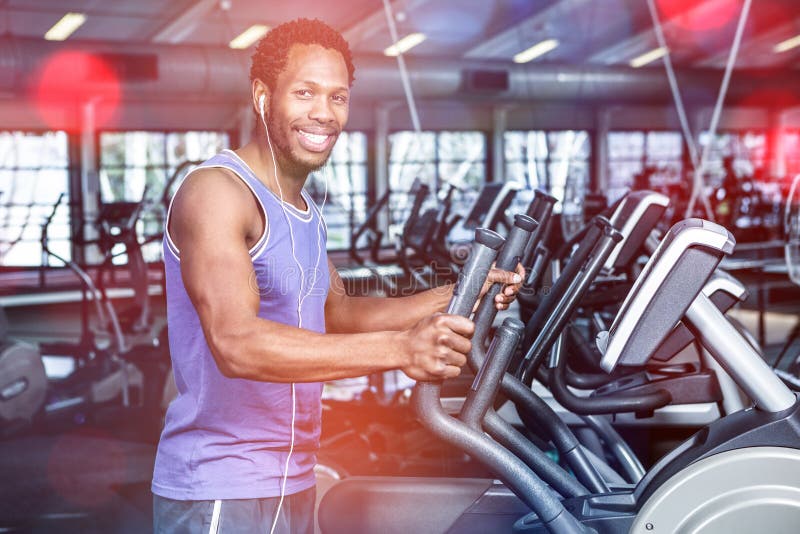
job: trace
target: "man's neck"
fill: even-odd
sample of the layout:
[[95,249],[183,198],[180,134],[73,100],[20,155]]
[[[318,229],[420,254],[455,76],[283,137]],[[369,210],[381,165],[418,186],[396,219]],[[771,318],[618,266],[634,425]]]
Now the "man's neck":
[[[301,194],[304,185],[309,175],[295,176],[282,171],[280,160],[273,162],[272,153],[265,145],[266,139],[262,145],[257,135],[251,142],[235,151],[238,156],[248,165],[262,183],[276,195],[288,203],[303,211],[307,210],[307,205]],[[278,177],[275,173],[277,167]]]

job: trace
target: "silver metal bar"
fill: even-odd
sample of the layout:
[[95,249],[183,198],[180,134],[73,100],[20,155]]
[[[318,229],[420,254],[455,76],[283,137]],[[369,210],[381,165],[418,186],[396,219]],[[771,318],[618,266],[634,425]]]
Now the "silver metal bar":
[[698,334],[701,342],[739,386],[755,403],[757,408],[770,412],[778,412],[789,408],[797,402],[796,396],[774,373],[766,363],[724,316],[708,297],[700,293],[686,313],[686,318],[693,326],[694,333]]
[[606,416],[598,415],[585,415],[581,417],[601,438],[617,460],[625,475],[628,482],[637,483],[642,479],[645,473],[645,469],[638,458],[630,447],[611,424]]

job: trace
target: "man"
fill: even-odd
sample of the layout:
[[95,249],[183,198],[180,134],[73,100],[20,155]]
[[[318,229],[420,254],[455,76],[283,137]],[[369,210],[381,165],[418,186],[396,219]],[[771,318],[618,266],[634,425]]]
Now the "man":
[[[259,123],[254,141],[234,152],[226,151],[209,160],[184,181],[171,206],[165,234],[165,258],[170,346],[178,395],[169,408],[157,455],[153,482],[155,531],[160,532],[313,532],[314,490],[313,468],[319,441],[322,382],[399,368],[415,380],[435,380],[457,376],[469,349],[473,324],[465,318],[442,314],[453,292],[449,287],[397,299],[346,297],[342,282],[325,253],[325,231],[320,212],[302,188],[310,172],[323,166],[348,118],[350,88],[355,76],[350,51],[342,36],[321,22],[299,19],[274,28],[256,47],[251,70],[252,101]],[[488,280],[509,284],[496,303],[505,309],[517,290],[521,275],[493,270]]]

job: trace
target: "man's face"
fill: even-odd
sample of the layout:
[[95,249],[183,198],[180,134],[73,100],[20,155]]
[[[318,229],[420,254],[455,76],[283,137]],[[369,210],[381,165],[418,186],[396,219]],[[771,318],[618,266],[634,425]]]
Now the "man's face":
[[349,109],[349,79],[347,67],[341,54],[337,51],[319,46],[297,44],[290,49],[285,68],[280,74],[266,106],[268,131],[278,162],[284,173],[296,176],[305,176],[325,164],[339,135],[347,120]]

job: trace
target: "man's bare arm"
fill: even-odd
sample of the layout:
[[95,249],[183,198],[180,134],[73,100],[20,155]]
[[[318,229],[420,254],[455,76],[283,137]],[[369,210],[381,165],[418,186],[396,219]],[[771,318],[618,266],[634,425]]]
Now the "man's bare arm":
[[180,252],[182,278],[188,293],[198,313],[206,339],[220,371],[227,376],[267,381],[321,381],[362,375],[398,367],[414,378],[420,380],[439,379],[457,375],[469,349],[473,324],[464,318],[446,315],[424,318],[405,331],[341,335],[320,334],[258,318],[259,296],[246,239],[255,203],[249,191],[222,170],[206,170],[195,173],[180,189],[173,206],[170,230]]
[[398,298],[376,297],[351,297],[346,294],[344,284],[332,262],[328,260],[330,275],[330,288],[325,307],[326,327],[329,332],[345,333],[350,332],[372,332],[386,330],[403,330],[411,327],[425,316],[444,311],[452,295],[453,285],[436,288],[410,296]]
[[[352,332],[371,332],[383,330],[401,330],[409,328],[425,316],[445,310],[452,296],[454,285],[446,285],[408,296],[396,298],[374,297],[354,297],[346,295],[345,287],[332,262],[328,260],[331,277],[331,286],[326,303],[326,327],[329,332],[345,333]],[[508,288],[496,298],[496,306],[500,309],[505,309],[514,298],[521,282],[524,270],[520,265],[517,274],[520,279],[513,279],[513,274],[493,268],[483,292],[493,283],[509,284]]]

